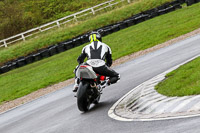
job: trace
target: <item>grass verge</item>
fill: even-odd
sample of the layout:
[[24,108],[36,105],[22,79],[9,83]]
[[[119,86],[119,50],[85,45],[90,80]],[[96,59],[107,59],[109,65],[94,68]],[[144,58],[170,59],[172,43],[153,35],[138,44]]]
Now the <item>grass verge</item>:
[[127,5],[121,8],[116,9],[107,13],[105,13],[89,19],[85,21],[80,21],[77,23],[73,25],[63,27],[46,32],[42,33],[34,38],[28,40],[24,42],[20,42],[16,44],[0,50],[0,65],[10,60],[16,59],[17,58],[21,56],[24,56],[31,53],[36,51],[39,49],[47,47],[50,45],[55,44],[59,42],[67,40],[79,35],[110,24],[120,21],[132,16],[133,15],[139,13],[148,9],[151,9],[171,0],[158,0],[160,1],[154,0],[135,0],[135,2],[129,5]]
[[[129,54],[142,50],[146,49],[166,41],[184,34],[192,31],[200,27],[200,3],[189,7],[184,7],[184,8],[168,14],[160,16],[131,27],[112,34],[107,36],[103,38],[103,42],[107,43],[111,47],[113,54],[113,60]],[[0,104],[5,101],[9,101],[28,94],[34,91],[47,86],[60,82],[73,77],[73,70],[77,64],[76,60],[80,53],[84,45],[78,47],[54,56],[34,63],[1,75],[0,76]]]
[[166,75],[166,80],[163,80],[165,81],[159,83],[156,87],[156,90],[160,93],[167,96],[178,96],[195,95],[200,94],[200,70],[199,72],[200,66],[200,57],[186,64],[171,72]]

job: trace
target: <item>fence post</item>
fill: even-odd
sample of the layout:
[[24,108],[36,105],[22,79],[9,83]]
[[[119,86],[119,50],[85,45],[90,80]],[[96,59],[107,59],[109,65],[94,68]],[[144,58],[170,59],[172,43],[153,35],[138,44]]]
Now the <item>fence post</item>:
[[4,46],[7,47],[8,47],[5,40],[2,42],[4,42]]
[[94,16],[95,14],[95,12],[93,8],[91,8],[91,10],[93,14]]
[[60,28],[60,24],[58,20],[57,22],[56,22],[58,27]]
[[78,21],[76,15],[74,15],[74,20],[77,22]]
[[21,34],[23,41],[25,41],[25,38],[23,34]]
[[112,7],[111,2],[109,2],[109,6]]
[[41,26],[40,28],[39,26],[39,31],[42,32]]

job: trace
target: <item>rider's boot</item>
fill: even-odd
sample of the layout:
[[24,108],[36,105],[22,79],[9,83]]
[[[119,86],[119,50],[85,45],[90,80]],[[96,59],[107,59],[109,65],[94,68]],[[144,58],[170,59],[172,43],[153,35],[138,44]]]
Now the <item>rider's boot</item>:
[[75,85],[74,83],[73,90],[71,91],[76,92],[77,92],[79,84],[78,83],[78,79],[76,77],[75,81]]
[[105,87],[110,85],[110,80],[109,79],[104,81],[101,83],[101,88],[105,88]]
[[77,92],[78,88],[78,84],[75,84],[72,91],[75,92]]

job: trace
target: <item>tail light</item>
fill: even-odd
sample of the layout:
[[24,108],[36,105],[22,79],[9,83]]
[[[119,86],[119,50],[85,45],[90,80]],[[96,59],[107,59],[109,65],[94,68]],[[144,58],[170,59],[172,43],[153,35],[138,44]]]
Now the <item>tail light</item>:
[[100,80],[103,81],[107,78],[104,76],[100,76]]

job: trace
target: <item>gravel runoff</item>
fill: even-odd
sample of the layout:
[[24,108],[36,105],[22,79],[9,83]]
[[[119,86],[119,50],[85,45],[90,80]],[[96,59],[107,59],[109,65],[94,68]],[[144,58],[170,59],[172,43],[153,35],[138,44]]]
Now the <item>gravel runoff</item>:
[[[26,103],[38,98],[42,96],[60,89],[65,87],[66,86],[70,85],[74,83],[74,79],[70,79],[65,81],[54,85],[49,86],[45,88],[40,89],[27,95],[17,99],[7,102],[6,102],[1,105],[0,106],[0,113],[6,112],[7,111],[11,109]],[[163,43],[147,49],[122,57],[114,61],[112,66],[116,66],[128,61],[134,59],[138,57],[149,53],[155,51],[159,49],[170,45],[177,42],[185,39],[189,37],[193,36],[197,34],[200,34],[200,28],[191,32],[176,38]]]

